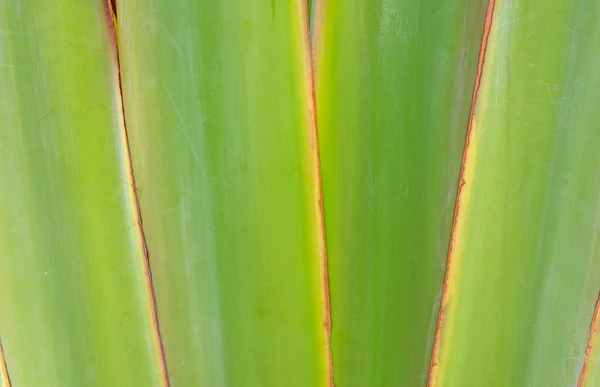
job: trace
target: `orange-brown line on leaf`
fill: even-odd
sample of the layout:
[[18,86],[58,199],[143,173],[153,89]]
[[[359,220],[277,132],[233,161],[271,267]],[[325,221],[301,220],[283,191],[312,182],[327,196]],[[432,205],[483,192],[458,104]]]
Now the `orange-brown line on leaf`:
[[474,111],[479,90],[489,37],[492,24],[495,5],[495,0],[489,0],[487,9],[485,22],[480,49],[470,112],[467,130],[466,139],[461,166],[458,190],[456,201],[448,252],[446,268],[442,290],[442,297],[436,327],[428,376],[427,386],[431,387],[433,382],[433,376],[439,363],[440,337],[444,319],[445,309],[449,296],[448,291],[451,278],[453,258],[453,250],[458,220],[460,214],[461,204],[461,197],[464,191],[464,187],[466,183],[464,179],[465,168],[468,161],[469,151],[469,147],[473,133]]
[[301,1],[303,12],[304,44],[303,49],[307,51],[306,57],[308,63],[304,64],[307,66],[309,87],[309,107],[310,123],[312,131],[311,136],[312,138],[311,145],[314,161],[315,170],[314,175],[317,193],[318,215],[320,225],[321,237],[323,280],[323,295],[325,302],[325,321],[323,322],[326,333],[326,340],[329,369],[328,368],[330,386],[334,387],[332,355],[330,344],[331,326],[331,320],[328,269],[326,243],[326,235],[324,213],[321,166],[318,137],[317,117],[315,95],[315,82],[314,78],[312,49],[310,35],[310,26],[308,5],[306,1]]
[[167,387],[170,387],[168,371],[165,354],[159,323],[155,293],[153,284],[148,251],[143,227],[141,211],[136,187],[130,146],[126,123],[121,76],[118,44],[117,25],[117,17],[115,0],[103,0],[106,18],[109,34],[109,38],[114,56],[118,89],[118,101],[120,109],[122,137],[127,173],[130,180],[129,193],[133,202],[134,215],[136,218],[136,226],[138,233],[139,241],[142,253],[141,262],[144,275],[145,288],[148,299],[155,344],[158,348],[159,371],[163,385]]
[[599,323],[600,315],[600,293],[595,305],[593,317],[590,325],[589,332],[589,337],[586,346],[583,364],[580,373],[577,386],[582,387],[584,384],[585,378],[587,374],[588,368],[588,363],[593,347],[593,340],[597,332],[597,327]]

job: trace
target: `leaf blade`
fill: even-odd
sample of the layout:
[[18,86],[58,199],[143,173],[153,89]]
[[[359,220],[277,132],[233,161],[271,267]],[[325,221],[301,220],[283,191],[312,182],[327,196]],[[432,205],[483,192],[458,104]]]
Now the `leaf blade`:
[[19,385],[111,385],[120,384],[160,386],[160,367],[148,303],[143,288],[142,254],[128,179],[116,68],[102,2],[77,2],[37,1],[25,3],[2,2],[0,44],[2,94],[0,98],[0,148],[0,212],[0,333],[12,383]]
[[[471,173],[464,179],[469,196],[464,205],[456,236],[457,246],[447,313],[442,329],[439,381],[432,385],[456,386],[483,383],[494,385],[561,385],[577,383],[584,354],[586,340],[600,281],[593,269],[598,265],[594,234],[598,215],[598,160],[594,147],[600,139],[595,130],[600,118],[588,102],[596,98],[599,78],[588,68],[597,64],[598,58],[587,54],[597,41],[597,5],[590,3],[540,2],[497,2],[474,120],[473,146],[469,156]],[[477,356],[468,355],[476,344]]]
[[174,385],[329,385],[324,284],[322,231],[318,203],[318,186],[311,105],[306,13],[305,2],[270,2],[259,6],[243,1],[205,2],[152,2],[140,0],[119,3],[119,41],[122,61],[125,108],[140,199],[170,377]]
[[336,383],[349,386],[382,385],[424,385],[426,381],[447,251],[461,157],[468,118],[486,1],[436,2],[323,1],[317,3],[315,31],[317,106],[322,167],[332,312],[332,349]]

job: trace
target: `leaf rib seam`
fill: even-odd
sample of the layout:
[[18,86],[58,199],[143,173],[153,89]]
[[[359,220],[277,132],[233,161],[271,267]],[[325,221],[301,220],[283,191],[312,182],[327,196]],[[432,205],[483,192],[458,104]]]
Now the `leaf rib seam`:
[[308,4],[307,0],[302,0],[303,10],[304,15],[303,20],[303,24],[305,34],[304,39],[305,43],[303,48],[306,50],[309,87],[309,110],[311,130],[313,154],[312,154],[315,170],[315,179],[317,199],[317,205],[318,221],[320,229],[320,245],[322,256],[323,284],[323,292],[325,315],[324,325],[326,338],[326,348],[328,360],[328,375],[330,387],[334,387],[333,363],[332,354],[330,343],[331,331],[331,322],[330,299],[328,268],[328,262],[326,242],[326,234],[323,197],[321,166],[318,135],[315,88],[315,81],[313,65],[313,57]]
[[145,291],[149,300],[151,316],[151,322],[153,330],[155,343],[158,348],[158,357],[160,367],[159,372],[162,380],[163,386],[170,387],[170,383],[166,359],[158,316],[158,308],[153,283],[148,251],[137,190],[130,145],[126,122],[121,73],[117,32],[117,19],[116,0],[103,0],[107,18],[106,16],[116,67],[116,72],[118,87],[118,102],[120,108],[124,151],[127,173],[131,183],[130,190],[130,194],[133,200],[133,208],[136,219],[136,227],[139,235],[142,252],[142,257],[141,261],[145,284]]
[[442,294],[432,350],[429,370],[427,380],[427,387],[432,387],[435,383],[436,370],[438,370],[441,333],[445,316],[445,312],[446,306],[449,300],[449,285],[452,278],[453,250],[459,216],[461,208],[461,199],[464,194],[464,188],[466,184],[464,175],[469,156],[469,147],[473,134],[472,130],[474,119],[474,114],[484,66],[490,32],[494,14],[496,0],[489,0],[486,15],[482,37],[475,81],[470,110],[465,144],[461,166],[458,190],[456,199],[455,208],[448,250],[446,268],[442,290]]

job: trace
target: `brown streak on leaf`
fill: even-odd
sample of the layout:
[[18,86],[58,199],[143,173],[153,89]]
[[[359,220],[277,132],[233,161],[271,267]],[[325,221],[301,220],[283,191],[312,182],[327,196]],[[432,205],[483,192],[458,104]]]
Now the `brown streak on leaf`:
[[322,253],[323,281],[323,291],[325,303],[325,321],[323,322],[326,333],[326,340],[329,369],[329,379],[330,387],[334,387],[333,368],[332,354],[330,345],[331,325],[330,299],[326,242],[326,234],[324,214],[322,184],[321,165],[318,141],[318,134],[315,92],[315,83],[313,69],[313,60],[311,46],[309,13],[308,6],[306,1],[301,1],[304,15],[303,19],[304,37],[304,48],[307,53],[307,64],[309,88],[309,112],[311,128],[311,145],[316,169],[315,174],[318,209],[318,218],[321,235],[320,234]]
[[468,159],[469,153],[469,147],[473,133],[472,130],[474,119],[474,111],[479,90],[486,53],[488,40],[492,24],[495,5],[495,0],[489,0],[480,50],[473,94],[464,150],[463,155],[459,180],[459,184],[449,245],[446,268],[442,290],[442,297],[437,322],[428,376],[427,387],[432,387],[433,383],[433,377],[439,361],[439,352],[441,331],[443,324],[445,309],[449,299],[448,289],[451,278],[451,272],[453,260],[454,245],[458,220],[460,214],[461,204],[461,198],[464,192],[464,187],[466,183],[464,179],[464,174]]
[[598,324],[600,324],[600,294],[595,306],[592,320],[590,325],[589,332],[589,336],[588,341],[586,346],[584,359],[577,386],[579,387],[583,387],[585,379],[588,369],[588,363],[593,347],[593,341],[597,333]]
[[157,308],[157,304],[153,284],[146,239],[144,232],[141,212],[135,180],[131,155],[131,149],[128,136],[125,116],[120,66],[118,45],[116,0],[102,0],[104,5],[106,20],[109,34],[109,38],[114,55],[116,74],[116,79],[118,87],[118,100],[122,122],[121,122],[123,134],[124,150],[127,171],[131,184],[128,185],[130,189],[130,193],[134,203],[134,210],[136,218],[136,225],[141,243],[142,257],[141,262],[145,280],[145,289],[149,300],[151,316],[151,321],[154,332],[154,338],[158,346],[158,353],[160,368],[159,372],[162,380],[163,386],[170,387],[170,383],[164,348],[159,323]]

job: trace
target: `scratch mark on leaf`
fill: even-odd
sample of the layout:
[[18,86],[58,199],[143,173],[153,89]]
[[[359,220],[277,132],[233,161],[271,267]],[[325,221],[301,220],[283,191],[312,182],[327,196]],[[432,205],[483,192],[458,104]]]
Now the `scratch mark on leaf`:
[[2,63],[0,63],[0,68],[7,68],[16,69],[25,70],[29,70],[29,68],[27,67],[15,65],[8,64]]
[[202,168],[202,166],[200,162],[195,149],[191,140],[188,129],[173,98],[167,86],[163,82],[163,86],[165,90],[180,122],[182,127],[183,132],[186,138],[195,161],[198,166]]
[[[165,33],[165,35],[175,48],[181,57],[183,55],[178,42],[173,36],[171,33],[164,25],[160,20],[157,20],[157,23]],[[191,57],[187,57],[188,59]]]

